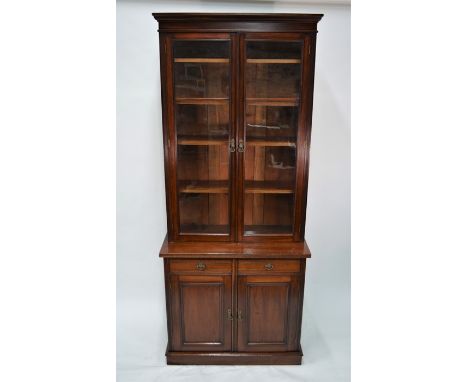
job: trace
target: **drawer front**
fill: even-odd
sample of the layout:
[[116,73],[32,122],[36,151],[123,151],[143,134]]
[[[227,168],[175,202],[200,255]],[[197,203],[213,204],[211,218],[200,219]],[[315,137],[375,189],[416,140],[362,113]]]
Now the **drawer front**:
[[185,273],[208,274],[232,274],[232,262],[228,260],[217,260],[195,259],[181,259],[179,260],[170,260],[169,264],[169,268],[171,273]]
[[267,259],[262,260],[240,260],[238,267],[238,273],[242,275],[243,274],[257,274],[280,273],[300,273],[300,264],[301,260],[285,260]]

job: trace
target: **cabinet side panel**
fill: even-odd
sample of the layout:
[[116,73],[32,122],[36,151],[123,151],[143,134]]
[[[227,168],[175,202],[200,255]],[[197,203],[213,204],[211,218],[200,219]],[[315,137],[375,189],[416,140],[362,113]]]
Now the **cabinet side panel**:
[[172,67],[171,62],[172,58],[171,49],[171,36],[164,33],[160,33],[160,60],[161,82],[162,116],[163,127],[164,153],[165,184],[166,190],[166,203],[168,238],[170,242],[175,241],[178,223],[177,216],[176,183],[175,177],[176,159],[175,140],[173,127],[174,121],[173,98]]
[[169,268],[169,260],[164,258],[164,266],[165,288],[165,293],[166,313],[167,327],[168,345],[167,350],[170,351],[172,350],[172,329],[171,322],[172,324],[171,311],[171,298],[170,291]]
[[302,83],[303,105],[303,109],[300,116],[300,125],[298,141],[302,143],[298,148],[298,171],[297,188],[298,192],[296,200],[296,209],[297,213],[295,217],[295,240],[304,240],[307,200],[310,146],[312,123],[313,96],[314,84],[315,60],[316,33],[308,35],[305,39],[304,54],[303,81]]

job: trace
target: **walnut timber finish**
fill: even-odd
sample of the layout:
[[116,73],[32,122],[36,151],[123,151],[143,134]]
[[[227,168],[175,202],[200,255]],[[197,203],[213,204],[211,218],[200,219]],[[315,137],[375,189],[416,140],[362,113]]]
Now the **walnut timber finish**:
[[160,256],[166,258],[197,258],[201,257],[221,259],[227,258],[232,259],[236,258],[240,259],[265,258],[278,258],[282,259],[297,258],[311,258],[311,253],[305,241],[292,243],[286,242],[271,243],[265,242],[254,242],[250,243],[234,242],[220,244],[213,242],[196,242],[192,243],[186,242],[181,242],[169,243],[166,237],[160,250]]
[[306,259],[312,255],[304,239],[312,113],[317,24],[323,14],[264,14],[168,13],[153,15],[159,25],[160,62],[167,218],[167,236],[159,252],[164,261],[168,339],[166,355],[168,364],[235,365],[277,364],[301,365],[302,353],[300,342]]

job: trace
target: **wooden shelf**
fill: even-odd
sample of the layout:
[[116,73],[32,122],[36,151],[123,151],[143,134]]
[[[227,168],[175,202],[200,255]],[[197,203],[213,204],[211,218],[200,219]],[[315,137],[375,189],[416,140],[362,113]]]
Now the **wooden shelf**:
[[294,184],[276,181],[245,181],[244,187],[246,194],[294,194]]
[[292,225],[244,225],[244,231],[245,235],[292,235]]
[[228,180],[215,181],[213,180],[209,181],[205,180],[189,180],[185,181],[179,181],[178,183],[179,193],[196,193],[223,194],[227,194],[229,190],[229,184]]
[[[229,190],[229,183],[227,180],[217,181],[207,181],[198,180],[194,181],[179,181],[179,193],[219,193],[226,194]],[[275,181],[245,181],[245,193],[250,194],[294,194],[294,184]]]
[[299,103],[299,98],[290,97],[288,98],[247,98],[245,102],[249,105],[268,106],[297,106]]
[[229,225],[204,225],[182,224],[180,227],[181,234],[229,234]]
[[176,63],[229,63],[229,59],[227,58],[175,58],[174,61]]
[[247,63],[260,64],[300,64],[302,60],[298,59],[247,59],[246,61]]
[[278,137],[270,137],[260,138],[256,137],[256,138],[252,137],[252,138],[247,137],[246,141],[247,145],[254,146],[278,147],[288,147],[295,148],[296,146],[295,137],[286,138],[284,137],[276,138]]
[[178,136],[177,141],[177,145],[200,146],[213,146],[228,145],[229,136],[212,137],[202,136],[189,136],[186,135],[182,136]]
[[228,103],[229,102],[229,98],[190,98],[178,97],[180,98],[176,98],[176,103],[179,104],[191,104],[210,105],[223,105]]

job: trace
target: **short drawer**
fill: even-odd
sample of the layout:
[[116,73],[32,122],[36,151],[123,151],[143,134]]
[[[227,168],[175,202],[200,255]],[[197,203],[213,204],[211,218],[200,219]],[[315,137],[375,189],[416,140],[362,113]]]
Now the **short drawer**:
[[169,268],[170,272],[175,273],[193,273],[224,274],[228,274],[232,273],[232,262],[228,260],[216,260],[194,259],[182,259],[178,260],[169,260]]
[[266,259],[264,260],[240,260],[238,267],[238,274],[254,274],[277,273],[300,273],[300,260],[286,260]]

